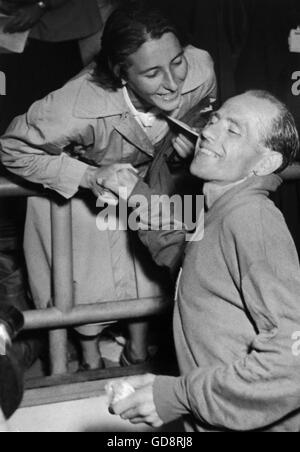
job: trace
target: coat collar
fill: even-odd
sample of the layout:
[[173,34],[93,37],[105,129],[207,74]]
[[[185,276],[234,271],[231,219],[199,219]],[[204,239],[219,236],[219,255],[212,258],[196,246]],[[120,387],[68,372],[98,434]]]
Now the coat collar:
[[[252,176],[238,183],[232,184],[229,186],[227,191],[225,186],[221,191],[218,188],[218,193],[214,193],[214,196],[209,196],[214,202],[209,203],[209,211],[218,211],[223,207],[228,208],[232,208],[232,205],[248,198],[251,196],[262,195],[269,197],[271,193],[275,193],[282,183],[283,181],[279,175],[276,174],[272,174],[267,176]],[[204,185],[203,192],[206,197],[210,190],[216,190],[216,184],[208,183]]]

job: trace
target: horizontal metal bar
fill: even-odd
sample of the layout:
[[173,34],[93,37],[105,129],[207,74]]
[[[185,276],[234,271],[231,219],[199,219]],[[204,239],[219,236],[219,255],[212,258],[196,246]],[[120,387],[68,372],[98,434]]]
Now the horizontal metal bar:
[[[25,390],[32,389],[48,388],[56,386],[56,387],[71,384],[83,384],[88,381],[99,381],[98,389],[101,393],[101,385],[100,380],[109,380],[117,378],[124,378],[135,375],[140,375],[154,371],[154,363],[150,361],[140,364],[122,368],[118,367],[107,367],[102,369],[90,370],[86,370],[74,373],[41,377],[28,378],[25,382]],[[155,363],[156,371],[160,363]]]
[[28,311],[24,313],[25,319],[25,330],[48,329],[54,329],[100,323],[106,323],[123,320],[154,316],[159,315],[166,311],[170,305],[169,301],[162,297],[158,298],[149,298],[121,301],[101,302],[94,304],[86,305],[82,304],[75,307],[70,311],[65,313],[61,312],[56,308],[50,308],[43,310]]
[[4,177],[0,177],[0,198],[15,197],[23,197],[38,196],[42,196],[43,192],[37,188],[37,185],[19,181],[17,183],[14,179],[11,180]]
[[[122,379],[131,376],[143,375],[149,373],[157,373],[166,374],[166,370],[165,366],[160,370],[160,365],[148,363],[123,368],[119,367],[109,367],[105,369],[87,371],[62,375],[56,375],[48,377],[43,377],[25,380],[25,389],[26,389],[21,408],[58,403],[67,401],[87,399],[100,396],[106,393],[105,389],[108,382],[114,379]],[[173,374],[172,371],[167,374]]]

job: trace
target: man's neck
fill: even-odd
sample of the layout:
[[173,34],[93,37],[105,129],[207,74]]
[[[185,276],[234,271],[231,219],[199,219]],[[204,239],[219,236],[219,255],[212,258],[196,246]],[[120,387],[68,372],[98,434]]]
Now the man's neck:
[[205,196],[206,205],[209,210],[214,204],[220,198],[227,192],[231,189],[241,184],[247,180],[247,178],[245,178],[234,182],[211,181],[206,183],[205,184],[203,188],[203,192]]

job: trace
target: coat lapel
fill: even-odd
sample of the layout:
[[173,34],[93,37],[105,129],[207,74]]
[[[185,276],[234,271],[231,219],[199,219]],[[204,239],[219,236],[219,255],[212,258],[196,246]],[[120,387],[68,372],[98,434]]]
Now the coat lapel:
[[150,141],[146,134],[136,121],[130,114],[131,113],[127,112],[122,114],[120,121],[115,125],[115,129],[128,141],[136,147],[150,156],[153,157],[155,151],[154,147]]
[[155,151],[153,146],[146,134],[129,112],[121,90],[113,92],[104,90],[91,81],[90,77],[85,76],[77,97],[73,114],[78,118],[100,119],[111,122],[113,128],[119,132],[128,142],[148,155],[153,157]]

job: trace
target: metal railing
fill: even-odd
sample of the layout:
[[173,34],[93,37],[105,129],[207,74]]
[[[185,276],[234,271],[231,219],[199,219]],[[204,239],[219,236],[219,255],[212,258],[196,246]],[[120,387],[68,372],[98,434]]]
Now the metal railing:
[[73,288],[72,244],[71,201],[63,201],[31,184],[24,183],[15,178],[0,177],[0,198],[26,197],[37,196],[46,196],[51,199],[52,250],[53,262],[52,266],[53,286],[53,307],[41,310],[34,310],[25,312],[25,330],[48,329],[50,349],[49,354],[52,375],[59,375],[68,373],[68,340],[67,327],[104,323],[105,324],[122,320],[143,318],[161,314],[166,311],[168,304],[162,297],[156,298],[148,298],[119,301],[101,302],[92,305],[82,304],[74,305]]

